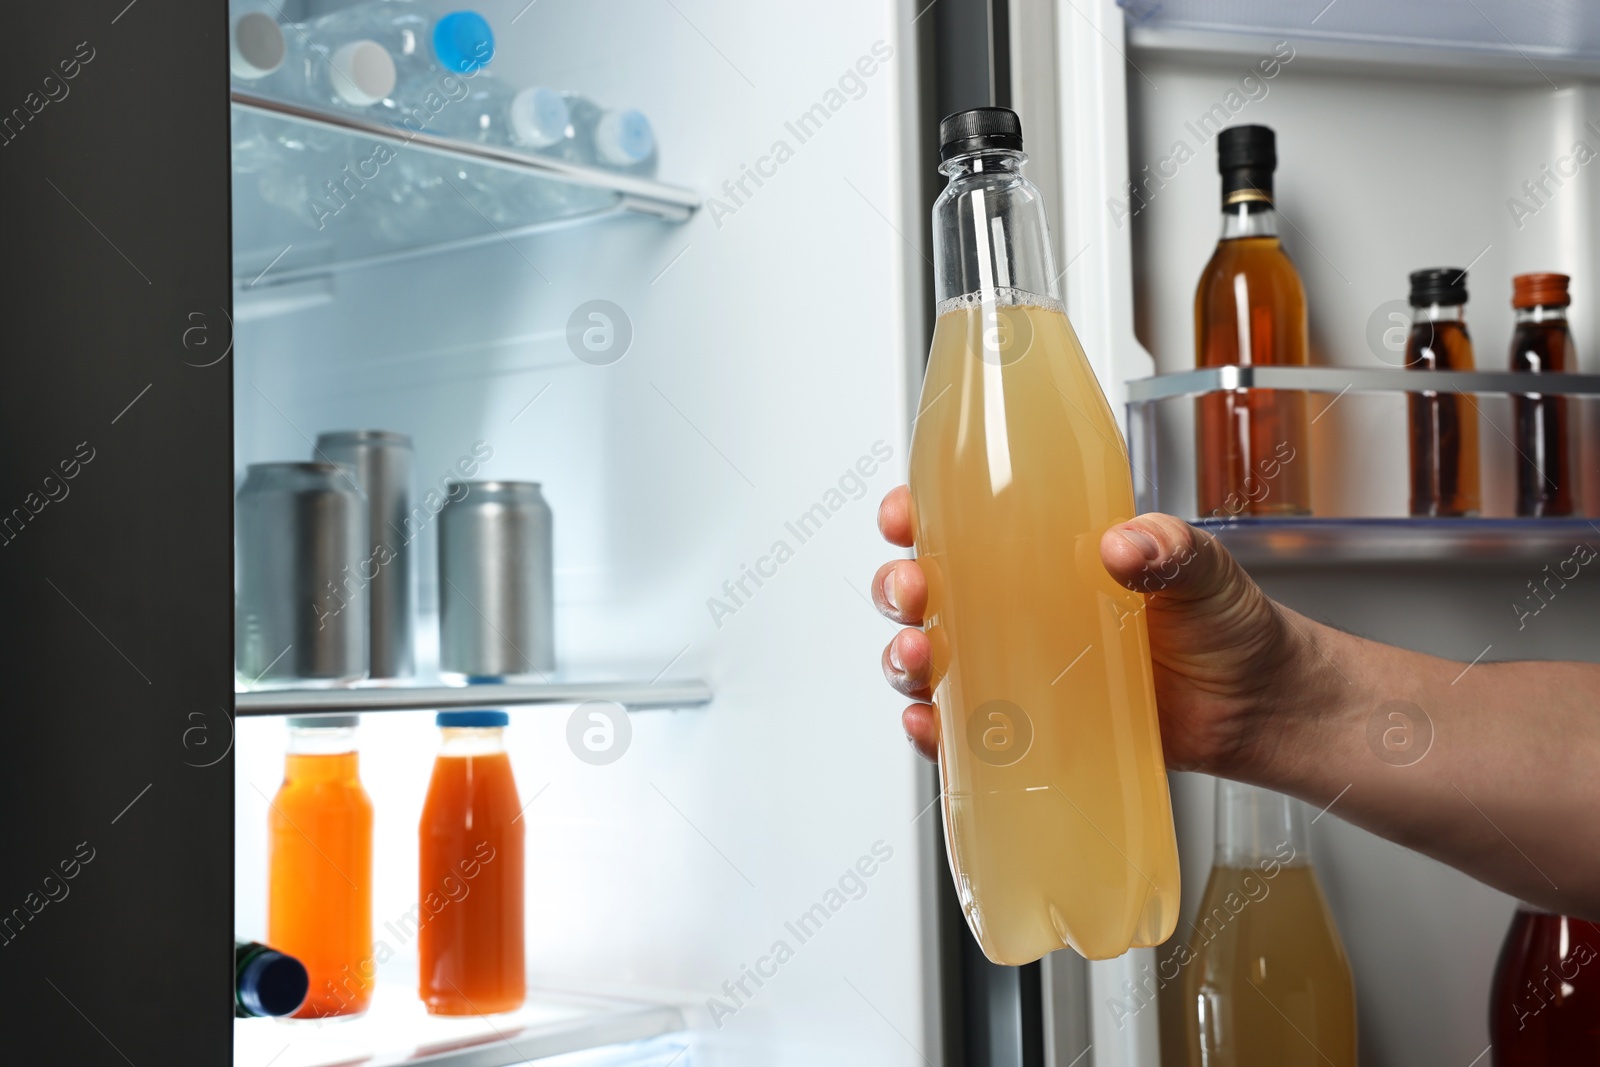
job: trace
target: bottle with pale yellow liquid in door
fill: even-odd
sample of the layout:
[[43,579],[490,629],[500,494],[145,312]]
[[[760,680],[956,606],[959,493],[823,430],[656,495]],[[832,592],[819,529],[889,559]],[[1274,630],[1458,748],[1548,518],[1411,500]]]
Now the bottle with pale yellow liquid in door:
[[1216,854],[1189,943],[1173,954],[1183,972],[1188,1058],[1191,1067],[1353,1067],[1357,1062],[1357,1027],[1352,975],[1341,941],[1310,862],[1308,829],[1298,800],[1232,781],[1217,781]]
[[1143,598],[1112,581],[1100,561],[1099,542],[1108,527],[1134,517],[1130,468],[1119,429],[1060,303],[1040,194],[1022,174],[1021,124],[1009,109],[985,108],[952,115],[940,124],[942,169],[950,183],[933,208],[938,316],[912,443],[910,470],[916,553],[930,585],[926,627],[932,648],[947,845],[958,895],[975,938],[993,962],[1019,966],[1067,945],[1093,960],[1164,941],[1174,930],[1180,897],[1177,854],[1156,713]]

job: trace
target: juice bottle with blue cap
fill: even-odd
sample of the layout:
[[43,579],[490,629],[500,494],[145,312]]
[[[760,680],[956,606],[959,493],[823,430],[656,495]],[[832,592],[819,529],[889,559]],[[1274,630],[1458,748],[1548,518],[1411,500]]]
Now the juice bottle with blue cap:
[[519,798],[504,741],[505,711],[441,711],[435,719],[443,735],[429,785],[419,829],[419,994],[428,1012],[437,1015],[480,1015],[511,1011],[523,1005],[526,989],[524,958],[524,832]]

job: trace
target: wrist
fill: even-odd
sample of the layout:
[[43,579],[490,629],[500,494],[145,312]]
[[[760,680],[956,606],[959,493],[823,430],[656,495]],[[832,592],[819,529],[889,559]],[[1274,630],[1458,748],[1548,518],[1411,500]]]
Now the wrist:
[[1242,747],[1235,767],[1229,769],[1227,776],[1287,793],[1320,792],[1321,779],[1339,777],[1352,754],[1350,749],[1361,733],[1356,722],[1366,704],[1361,651],[1362,640],[1316,622],[1275,604],[1279,634],[1259,695],[1245,712],[1246,726],[1240,733],[1251,741]]

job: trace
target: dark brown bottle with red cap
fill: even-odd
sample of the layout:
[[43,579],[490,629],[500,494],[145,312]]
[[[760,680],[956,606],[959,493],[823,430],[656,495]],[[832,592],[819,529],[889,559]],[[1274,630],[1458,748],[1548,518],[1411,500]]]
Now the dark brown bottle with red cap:
[[[1473,394],[1420,389],[1409,394],[1410,514],[1419,517],[1475,516],[1480,510],[1478,410]],[[1430,268],[1410,274],[1412,322],[1406,345],[1406,368],[1417,372],[1475,370],[1472,344],[1465,324],[1464,307],[1467,301],[1466,270],[1455,268]]]
[[[1517,457],[1516,515],[1533,517],[1574,515],[1578,512],[1577,481],[1572,444],[1573,414],[1566,397],[1528,393],[1514,397]],[[1510,370],[1535,374],[1573,372],[1578,362],[1567,319],[1569,276],[1557,273],[1530,273],[1514,276],[1512,305],[1517,316],[1510,349]]]
[[[1225,128],[1217,137],[1222,187],[1223,227],[1219,242],[1198,283],[1195,298],[1197,367],[1307,365],[1309,352],[1305,295],[1298,272],[1279,242],[1272,180],[1277,161],[1274,131],[1261,125]],[[1209,393],[1196,403],[1196,511],[1202,520],[1227,520],[1238,516],[1307,515],[1311,511],[1306,393],[1299,390],[1249,389]]]

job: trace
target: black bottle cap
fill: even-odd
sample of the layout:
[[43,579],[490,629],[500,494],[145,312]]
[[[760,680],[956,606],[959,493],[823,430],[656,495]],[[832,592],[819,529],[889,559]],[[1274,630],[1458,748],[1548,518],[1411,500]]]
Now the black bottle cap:
[[267,948],[251,958],[237,977],[237,996],[245,1010],[258,1017],[279,1017],[289,1015],[298,1010],[305,1001],[309,987],[308,972],[298,959]]
[[1277,163],[1274,131],[1269,127],[1257,125],[1227,127],[1218,134],[1219,170],[1223,172],[1240,168],[1275,170]]
[[1020,118],[1011,109],[997,107],[985,107],[966,110],[946,116],[939,124],[940,150],[941,161],[959,155],[988,149],[1022,151],[1023,146]]
[[1222,193],[1224,207],[1251,200],[1270,204],[1273,192],[1273,175],[1277,162],[1274,131],[1267,126],[1247,125],[1230,127],[1221,131],[1217,136],[1219,170],[1222,175]]
[[1410,304],[1415,307],[1426,307],[1436,304],[1446,306],[1463,305],[1468,301],[1467,271],[1460,268],[1430,268],[1413,272],[1409,275],[1410,287]]

